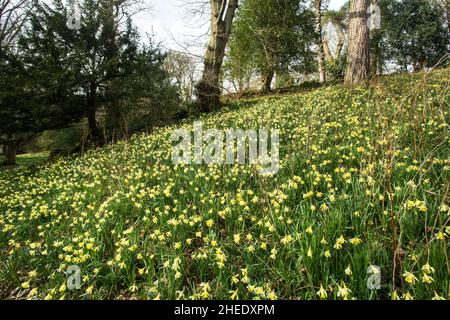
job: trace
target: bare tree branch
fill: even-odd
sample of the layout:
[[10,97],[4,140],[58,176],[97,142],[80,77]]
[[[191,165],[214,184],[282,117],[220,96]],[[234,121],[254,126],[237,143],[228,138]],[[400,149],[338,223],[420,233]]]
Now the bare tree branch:
[[11,50],[15,45],[19,34],[28,20],[34,1],[30,0],[0,0],[0,48],[5,49]]

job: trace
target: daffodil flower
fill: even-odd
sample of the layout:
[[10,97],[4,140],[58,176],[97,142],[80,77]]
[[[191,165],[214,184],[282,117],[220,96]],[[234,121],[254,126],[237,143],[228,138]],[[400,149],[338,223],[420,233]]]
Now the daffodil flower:
[[351,276],[352,275],[352,271],[350,267],[350,265],[347,265],[349,266],[345,269],[345,273],[347,276]]
[[433,282],[434,280],[434,279],[425,273],[423,273],[422,280],[423,283],[425,283],[429,284]]
[[445,300],[445,298],[443,297],[436,293],[438,292],[434,291],[434,298],[433,296],[432,300]]
[[428,261],[426,264],[422,266],[422,271],[426,273],[427,274],[431,274],[435,272],[435,269],[429,265]]
[[349,295],[351,292],[351,290],[350,289],[346,287],[345,283],[341,283],[341,285],[338,285],[338,290],[337,295],[338,297],[342,297],[344,300],[348,300],[349,296]]
[[417,282],[418,280],[414,275],[413,273],[409,272],[405,272],[403,275],[405,279],[405,281],[411,284],[415,284],[416,280]]
[[327,297],[327,293],[325,289],[323,287],[321,283],[319,291],[317,291],[316,295],[319,296],[320,299],[326,299]]
[[93,291],[94,287],[92,284],[91,286],[90,286],[85,290],[86,294],[91,295]]

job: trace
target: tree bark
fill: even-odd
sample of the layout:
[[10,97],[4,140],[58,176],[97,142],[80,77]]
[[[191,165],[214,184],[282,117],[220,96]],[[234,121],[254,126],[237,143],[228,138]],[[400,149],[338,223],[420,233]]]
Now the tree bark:
[[260,90],[263,93],[267,93],[271,91],[271,84],[274,76],[274,72],[272,69],[262,76],[262,86]]
[[111,141],[116,141],[124,135],[122,128],[121,122],[122,116],[118,100],[115,100],[110,103],[106,109],[106,117],[105,121],[107,132],[107,137],[104,138],[113,140]]
[[16,163],[17,149],[18,143],[15,141],[9,141],[6,150],[6,165],[15,165]]
[[220,72],[223,62],[226,47],[229,37],[233,20],[238,6],[238,0],[211,0],[211,32],[204,60],[204,68],[202,78],[196,86],[196,95],[200,112],[209,112],[218,109],[220,105],[219,97],[221,93],[220,83]]
[[326,39],[324,39],[323,42],[323,48],[325,57],[328,62],[329,60],[329,62],[334,60],[334,58],[331,53],[328,43]]
[[344,46],[344,33],[341,26],[337,26],[337,32],[338,38],[335,55],[335,59],[338,60],[340,57],[342,53],[342,50]]
[[93,143],[101,142],[101,135],[98,129],[96,118],[97,104],[97,87],[95,83],[91,83],[89,86],[89,92],[88,90],[87,100],[86,117],[88,121],[89,133],[89,138],[90,142],[95,142]]
[[319,80],[322,84],[326,82],[325,57],[323,45],[322,32],[322,19],[321,17],[322,13],[321,8],[322,4],[322,0],[315,0],[315,30],[318,35],[318,41],[317,45],[318,49],[317,55],[319,72]]
[[379,48],[378,42],[376,42],[373,46],[372,50],[371,57],[370,74],[372,78],[373,77],[377,75],[377,71],[378,67],[377,65],[378,59],[377,59]]
[[345,83],[349,85],[354,85],[363,81],[368,77],[370,70],[369,30],[367,23],[367,11],[370,0],[353,0],[351,4],[349,20],[349,37],[348,41],[349,45],[348,50],[347,65],[345,77]]

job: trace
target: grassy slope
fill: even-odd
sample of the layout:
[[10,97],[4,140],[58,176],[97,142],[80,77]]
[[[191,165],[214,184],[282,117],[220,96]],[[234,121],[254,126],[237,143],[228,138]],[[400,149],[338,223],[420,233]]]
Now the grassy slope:
[[[202,118],[204,127],[231,128],[279,128],[281,132],[281,169],[275,177],[261,177],[253,166],[210,166],[200,165],[174,167],[171,162],[170,134],[175,127],[162,128],[149,135],[137,135],[129,141],[111,145],[76,158],[68,158],[32,171],[24,167],[0,173],[0,297],[65,298],[249,298],[319,298],[317,293],[322,285],[328,298],[389,299],[393,297],[425,299],[448,296],[449,279],[448,262],[450,150],[449,119],[449,69],[426,75],[388,77],[375,87],[350,90],[339,86],[288,96],[264,98],[246,102]],[[80,290],[67,290],[64,272],[73,263],[81,267],[82,285]],[[380,266],[382,278],[380,291],[366,288],[367,268],[371,265]],[[399,276],[392,278],[392,224],[395,228],[394,239],[402,255],[397,261]]]

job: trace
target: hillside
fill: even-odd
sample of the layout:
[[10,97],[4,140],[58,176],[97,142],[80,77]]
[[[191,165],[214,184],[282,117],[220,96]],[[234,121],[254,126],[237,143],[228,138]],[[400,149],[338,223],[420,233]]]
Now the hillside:
[[[66,158],[37,167],[23,167],[0,173],[0,298],[88,299],[92,298],[147,299],[315,299],[319,298],[338,299],[418,299],[447,298],[449,294],[449,271],[448,250],[450,231],[449,189],[450,185],[450,147],[449,68],[428,73],[386,77],[370,88],[359,87],[352,90],[341,86],[328,87],[304,93],[244,100],[200,118],[204,128],[268,128],[280,130],[280,170],[276,175],[262,176],[254,165],[188,165],[174,166],[171,160],[171,133],[177,128],[192,129],[192,120],[176,126],[155,129],[152,133],[135,135],[132,139],[91,151],[79,157]],[[79,266],[81,273],[81,288],[72,290],[66,286],[66,269],[72,265]],[[367,280],[376,265],[380,269],[381,281],[379,290],[368,289]]]

